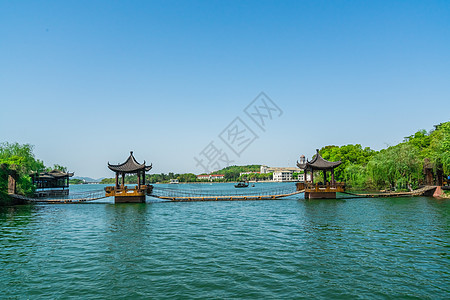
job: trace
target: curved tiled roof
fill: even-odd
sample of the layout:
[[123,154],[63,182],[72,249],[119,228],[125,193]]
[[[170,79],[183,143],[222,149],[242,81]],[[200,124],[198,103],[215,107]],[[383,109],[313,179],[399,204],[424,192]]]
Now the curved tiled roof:
[[57,179],[65,177],[71,177],[75,174],[72,172],[73,173],[68,172],[64,172],[59,170],[54,169],[54,170],[48,172],[34,173],[31,174],[32,177],[37,178],[41,180],[48,179],[46,180],[53,179]]
[[75,174],[74,173],[64,172],[55,169],[45,174],[52,176],[56,178],[68,176],[71,177]]
[[132,173],[143,170],[148,171],[152,168],[152,165],[148,166],[145,165],[145,160],[143,164],[138,163],[134,157],[133,155],[133,151],[130,151],[130,155],[127,160],[123,163],[121,164],[113,165],[108,162],[108,168],[113,171],[115,172],[126,173]]
[[336,162],[332,162],[328,161],[321,157],[321,156],[318,149],[316,149],[317,152],[315,156],[312,160],[302,164],[298,162],[297,161],[297,165],[300,169],[304,169],[309,168],[321,170],[328,169],[332,169],[338,166],[342,163],[340,160]]

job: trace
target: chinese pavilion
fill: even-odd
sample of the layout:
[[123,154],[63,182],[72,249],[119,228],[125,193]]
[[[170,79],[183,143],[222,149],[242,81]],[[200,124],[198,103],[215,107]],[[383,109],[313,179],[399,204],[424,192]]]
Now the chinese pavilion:
[[[334,174],[334,169],[339,166],[342,162],[341,161],[333,162],[328,161],[321,157],[317,148],[317,153],[311,161],[305,161],[305,157],[302,155],[299,162],[297,162],[297,166],[305,171],[304,178],[305,182],[303,187],[305,191],[305,199],[327,198],[336,199],[336,192],[344,192],[345,183],[339,183],[335,181]],[[314,171],[323,171],[323,182],[318,182],[314,183]],[[331,178],[329,181],[327,176],[327,172],[331,172]]]
[[74,175],[74,173],[64,172],[56,169],[48,172],[33,173],[30,175],[32,179],[33,184],[36,188],[35,192],[35,196],[38,197],[65,196],[69,194],[69,178]]
[[[115,180],[115,186],[111,186],[105,187],[105,197],[114,196],[115,198],[115,203],[144,203],[146,195],[150,195],[154,186],[145,184],[145,172],[151,170],[152,165],[146,167],[145,162],[141,164],[137,162],[133,155],[133,150],[127,160],[121,164],[113,165],[108,162],[108,168],[116,173]],[[127,186],[125,184],[125,178],[126,174],[137,174],[137,185],[133,187]],[[118,179],[121,175],[121,180]]]

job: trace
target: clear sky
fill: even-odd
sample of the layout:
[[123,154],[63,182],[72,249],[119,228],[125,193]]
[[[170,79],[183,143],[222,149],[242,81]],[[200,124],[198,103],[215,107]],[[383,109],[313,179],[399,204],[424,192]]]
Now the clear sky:
[[[434,124],[450,120],[450,1],[10,1],[0,0],[0,141],[34,144],[34,154],[48,165],[63,164],[80,176],[113,177],[105,164],[124,162],[132,149],[138,161],[153,162],[153,172],[205,172],[194,158],[215,154],[207,146],[211,143],[236,164],[265,164],[271,166],[293,166],[301,154],[311,157],[317,148],[327,145],[361,144],[377,150],[401,142],[404,137],[420,129],[432,129]],[[280,110],[267,110],[263,130],[243,111],[263,91]],[[230,141],[230,132],[243,124],[252,136]],[[232,150],[226,142],[242,148]]]

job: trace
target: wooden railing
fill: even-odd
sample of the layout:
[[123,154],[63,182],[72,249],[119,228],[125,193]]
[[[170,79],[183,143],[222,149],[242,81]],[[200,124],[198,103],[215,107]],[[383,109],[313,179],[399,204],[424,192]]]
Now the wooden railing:
[[338,182],[334,183],[329,183],[329,182],[325,184],[313,183],[304,183],[304,186],[305,192],[344,192],[345,190],[345,183]]
[[152,185],[141,185],[140,188],[137,186],[130,187],[126,186],[116,188],[115,186],[109,186],[105,187],[105,195],[106,197],[113,196],[133,196],[150,195],[152,191],[153,187]]

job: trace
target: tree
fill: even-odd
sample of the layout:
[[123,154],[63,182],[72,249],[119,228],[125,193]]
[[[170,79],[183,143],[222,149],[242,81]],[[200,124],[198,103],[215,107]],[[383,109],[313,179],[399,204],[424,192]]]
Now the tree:
[[408,143],[402,143],[400,144],[381,151],[367,164],[367,171],[377,188],[389,187],[392,188],[408,188],[417,187],[419,178],[421,176],[422,166],[419,156],[419,152],[416,147]]
[[17,191],[18,193],[30,196],[34,193],[34,187],[31,180],[30,175],[31,172],[40,172],[46,169],[42,161],[35,159],[33,152],[33,146],[29,144],[21,145],[17,143],[9,143],[5,142],[0,144],[0,162],[3,166],[0,178],[0,193],[5,197],[7,190],[7,176],[4,176],[11,171],[17,172],[18,177],[17,182]]
[[335,177],[336,181],[343,181],[346,179],[345,170],[348,166],[353,165],[360,165],[365,166],[368,162],[377,152],[368,147],[364,148],[359,144],[354,145],[350,144],[341,147],[335,146],[327,146],[322,148],[319,152],[322,157],[327,160],[332,161],[337,161],[341,160],[342,164],[335,169]]

